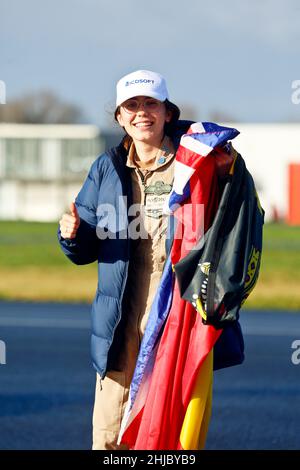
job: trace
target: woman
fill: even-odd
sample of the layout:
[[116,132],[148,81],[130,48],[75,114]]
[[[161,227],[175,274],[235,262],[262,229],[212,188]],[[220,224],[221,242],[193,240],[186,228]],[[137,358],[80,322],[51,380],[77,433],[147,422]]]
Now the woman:
[[[99,285],[93,306],[92,358],[97,372],[96,392],[93,421],[93,449],[115,449],[122,415],[127,401],[129,388],[140,344],[153,298],[161,275],[166,255],[165,245],[168,220],[162,213],[162,207],[172,187],[175,150],[181,135],[188,127],[190,123],[182,123],[182,130],[175,129],[181,111],[169,101],[165,79],[157,73],[141,70],[125,76],[118,82],[115,117],[127,134],[118,148],[96,160],[83,187],[76,199],[76,204],[71,203],[71,214],[64,214],[60,222],[60,242],[65,252],[75,264],[85,264],[99,259]],[[99,232],[99,213],[101,218],[101,205],[109,203],[120,212],[119,195],[125,196],[141,224],[130,223],[131,232],[130,255],[127,240],[115,238],[105,238]],[[96,235],[97,222],[100,239]],[[138,212],[142,204],[142,217]]]
[[160,74],[144,70],[139,70],[123,77],[117,84],[117,93],[115,117],[126,134],[120,145],[99,157],[93,164],[86,180],[74,203],[71,204],[71,214],[64,214],[60,221],[59,240],[65,254],[76,264],[86,264],[98,260],[98,286],[92,309],[92,331],[91,348],[93,364],[97,372],[96,388],[93,421],[93,449],[127,449],[124,445],[118,446],[117,442],[121,421],[128,398],[129,388],[150,309],[171,244],[169,217],[162,215],[165,201],[172,189],[175,153],[181,137],[192,123],[178,120],[180,112],[177,106],[170,102],[165,80]]

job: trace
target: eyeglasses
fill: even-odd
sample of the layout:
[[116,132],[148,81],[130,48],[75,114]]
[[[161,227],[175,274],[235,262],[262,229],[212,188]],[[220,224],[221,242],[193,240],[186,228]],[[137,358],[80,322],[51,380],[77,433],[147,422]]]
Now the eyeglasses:
[[142,102],[138,101],[140,100],[134,99],[130,99],[124,102],[121,106],[127,113],[132,114],[137,113],[141,106],[141,104],[146,112],[154,112],[158,110],[161,105],[161,102],[155,99],[151,98],[147,98]]

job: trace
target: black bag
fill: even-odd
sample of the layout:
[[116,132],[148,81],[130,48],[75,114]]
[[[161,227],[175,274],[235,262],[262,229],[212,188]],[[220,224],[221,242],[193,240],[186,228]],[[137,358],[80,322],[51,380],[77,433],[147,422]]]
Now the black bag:
[[262,247],[262,232],[264,220],[264,212],[260,205],[252,177],[246,167],[243,158],[238,154],[231,172],[226,178],[224,187],[217,212],[211,226],[194,249],[174,266],[182,298],[193,304],[202,316],[203,323],[213,325],[217,328],[223,328],[228,324],[238,320],[240,307],[253,289],[259,275]]

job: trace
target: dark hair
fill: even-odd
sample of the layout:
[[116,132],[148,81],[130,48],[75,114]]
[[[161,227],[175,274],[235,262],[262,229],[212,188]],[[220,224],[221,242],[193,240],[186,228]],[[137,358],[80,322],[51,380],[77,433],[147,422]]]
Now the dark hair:
[[166,123],[165,124],[165,134],[166,134],[170,136],[172,135],[179,119],[180,115],[180,109],[173,103],[166,99],[165,102],[166,110],[171,112],[171,118],[170,122]]
[[[165,124],[164,131],[166,135],[171,136],[172,136],[173,132],[176,127],[180,114],[180,109],[173,103],[166,99],[164,102],[166,109],[166,110],[171,112],[171,118],[170,122],[166,122]],[[123,143],[128,149],[132,141],[131,137],[126,134],[124,138],[123,139]],[[118,122],[117,117],[120,112],[120,106],[118,106],[115,111],[114,114],[115,121]]]

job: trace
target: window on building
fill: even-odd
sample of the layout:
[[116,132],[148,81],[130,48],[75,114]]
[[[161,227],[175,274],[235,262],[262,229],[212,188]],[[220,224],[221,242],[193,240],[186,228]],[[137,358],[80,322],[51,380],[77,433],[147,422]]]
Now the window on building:
[[89,169],[91,164],[102,150],[102,144],[100,139],[97,138],[93,139],[63,139],[61,142],[61,154],[62,176],[71,178],[85,175]]
[[41,144],[40,140],[38,139],[7,138],[5,142],[5,176],[16,178],[14,177],[29,179],[33,178],[34,179],[42,176],[42,167]]

